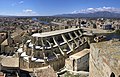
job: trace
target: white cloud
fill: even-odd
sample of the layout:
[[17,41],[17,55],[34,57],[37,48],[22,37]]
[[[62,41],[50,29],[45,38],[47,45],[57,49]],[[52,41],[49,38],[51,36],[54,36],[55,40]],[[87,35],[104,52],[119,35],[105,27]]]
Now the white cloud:
[[4,15],[15,16],[40,16],[40,14],[36,12],[31,9],[25,9],[23,10],[19,11],[21,12],[10,12],[8,15],[8,12],[0,12],[0,15]]
[[[38,16],[39,14],[31,9],[26,9],[22,11],[22,15],[27,16]],[[20,15],[21,15],[21,14],[20,13]]]
[[95,8],[87,8],[87,10],[93,10]]
[[25,9],[27,10],[23,10],[23,12],[27,13],[30,12],[34,12],[30,9]]
[[12,6],[16,6],[24,3],[24,1],[21,1],[11,4]]
[[73,11],[72,14],[79,13],[79,11]]
[[92,13],[100,11],[106,11],[111,12],[120,13],[120,8],[108,7],[104,7],[106,6],[102,7],[96,8],[91,8],[83,9],[78,11],[74,11],[71,13]]

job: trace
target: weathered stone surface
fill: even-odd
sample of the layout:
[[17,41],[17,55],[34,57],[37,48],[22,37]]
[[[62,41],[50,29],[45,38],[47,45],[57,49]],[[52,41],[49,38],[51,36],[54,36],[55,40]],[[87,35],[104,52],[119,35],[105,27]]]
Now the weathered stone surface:
[[19,58],[6,57],[1,60],[1,65],[4,67],[12,67],[14,68],[17,67],[15,68],[19,67]]
[[68,57],[70,58],[66,59],[65,63],[66,62],[65,64],[67,69],[73,71],[87,71],[89,66],[89,49],[85,49],[81,51],[79,51],[79,52],[74,54]]
[[43,67],[39,69],[40,68],[36,69],[34,69],[35,71],[34,70],[36,77],[57,77],[57,76],[53,69],[51,68],[53,67],[47,66],[45,67]]
[[90,66],[90,77],[115,77],[110,75],[114,75],[113,74],[117,77],[120,75],[120,41],[116,40],[118,41],[114,41],[114,40],[112,41],[102,42],[98,43],[94,43],[90,45],[91,49],[90,47],[90,62],[89,60]]

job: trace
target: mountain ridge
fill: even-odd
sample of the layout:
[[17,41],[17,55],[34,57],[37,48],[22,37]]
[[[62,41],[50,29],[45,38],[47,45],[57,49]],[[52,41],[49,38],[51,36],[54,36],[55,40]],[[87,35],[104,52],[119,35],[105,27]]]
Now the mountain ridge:
[[107,11],[96,11],[98,12],[90,13],[81,13],[67,14],[63,14],[55,15],[53,16],[62,17],[90,17],[94,18],[97,17],[110,18],[120,18],[120,13],[111,12]]

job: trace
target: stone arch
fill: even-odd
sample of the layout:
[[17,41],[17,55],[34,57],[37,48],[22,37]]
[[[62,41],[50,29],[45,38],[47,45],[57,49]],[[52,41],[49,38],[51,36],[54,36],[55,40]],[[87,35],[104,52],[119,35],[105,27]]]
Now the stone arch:
[[115,74],[112,72],[110,76],[111,77],[115,77]]

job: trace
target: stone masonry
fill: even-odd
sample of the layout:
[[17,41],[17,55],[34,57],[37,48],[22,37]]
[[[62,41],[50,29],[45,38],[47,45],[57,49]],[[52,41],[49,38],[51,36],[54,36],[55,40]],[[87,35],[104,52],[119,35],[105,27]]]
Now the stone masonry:
[[90,77],[120,77],[120,41],[115,39],[113,40],[104,42],[94,43],[90,45],[90,62],[89,60],[90,66],[89,65],[90,69],[89,67],[90,74]]

